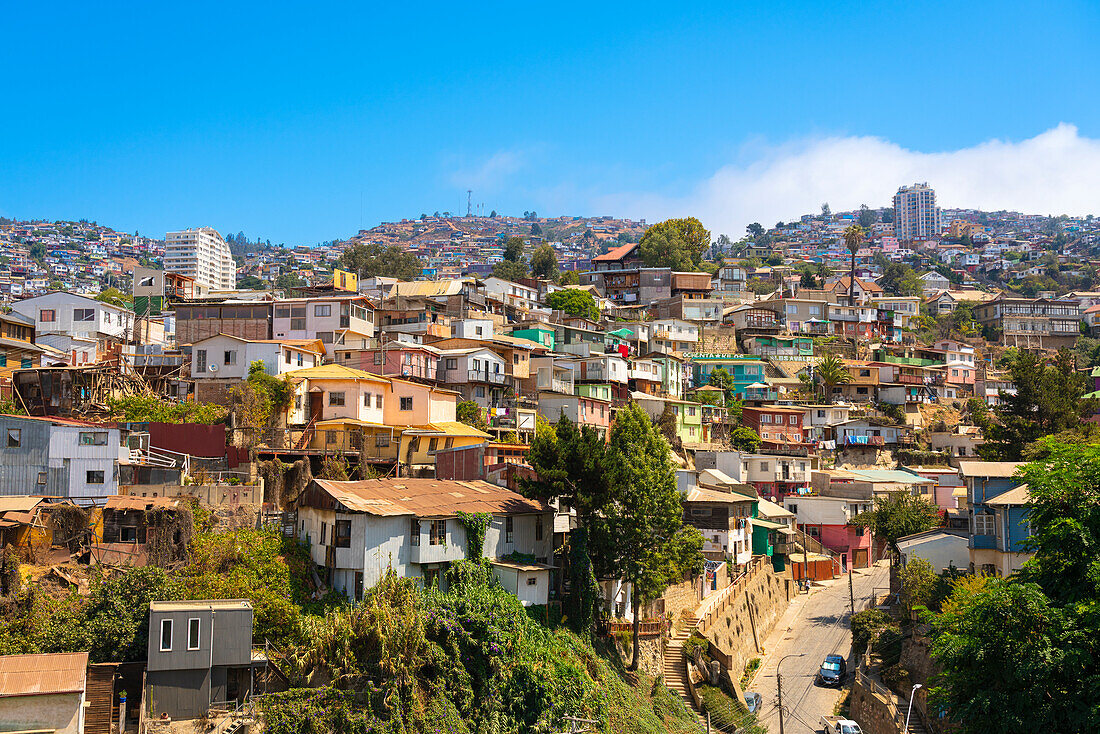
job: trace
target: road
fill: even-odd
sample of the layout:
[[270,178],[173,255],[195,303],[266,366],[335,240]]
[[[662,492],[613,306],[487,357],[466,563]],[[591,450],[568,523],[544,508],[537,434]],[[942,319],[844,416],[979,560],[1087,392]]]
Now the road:
[[[819,731],[820,716],[831,714],[842,693],[836,689],[814,686],[815,676],[825,656],[836,652],[848,656],[848,671],[854,670],[849,623],[849,588],[847,576],[843,576],[796,598],[769,637],[765,647],[768,654],[749,689],[760,693],[763,703],[761,719],[771,734],[778,734],[780,730],[776,684],[776,666],[786,655],[804,653],[804,657],[790,657],[782,665],[784,734],[806,734]],[[889,569],[886,561],[872,568],[856,570],[853,576],[853,586],[857,610],[865,609],[875,587],[889,586]]]

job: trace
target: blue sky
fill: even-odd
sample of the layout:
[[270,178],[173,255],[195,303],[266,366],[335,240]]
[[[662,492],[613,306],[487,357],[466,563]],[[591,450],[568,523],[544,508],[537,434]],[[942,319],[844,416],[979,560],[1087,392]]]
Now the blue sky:
[[464,211],[467,187],[487,211],[648,217],[698,213],[715,232],[739,233],[745,223],[793,217],[828,199],[835,208],[886,204],[897,185],[920,179],[937,186],[942,204],[1083,213],[1100,182],[1099,103],[1090,80],[1100,66],[1100,2],[719,3],[689,9],[686,4],[401,4],[91,3],[7,4],[0,58],[4,110],[0,115],[0,215],[92,219],[123,229],[161,236],[168,229],[205,225],[294,244],[340,238],[383,221],[439,210]]

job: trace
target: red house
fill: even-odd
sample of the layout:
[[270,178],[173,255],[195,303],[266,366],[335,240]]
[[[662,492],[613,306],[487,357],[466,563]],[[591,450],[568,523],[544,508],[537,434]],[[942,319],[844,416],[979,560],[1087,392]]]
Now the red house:
[[803,425],[804,409],[770,405],[748,407],[743,407],[742,420],[744,425],[753,429],[760,435],[763,448],[772,448],[796,446],[801,447],[807,443]]

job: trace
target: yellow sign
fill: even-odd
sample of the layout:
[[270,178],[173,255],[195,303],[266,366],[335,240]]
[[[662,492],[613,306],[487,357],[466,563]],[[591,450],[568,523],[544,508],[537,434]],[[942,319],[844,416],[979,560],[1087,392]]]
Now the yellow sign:
[[354,292],[358,292],[357,275],[353,273],[344,271],[338,269],[334,269],[333,276],[333,285],[335,289],[344,290]]

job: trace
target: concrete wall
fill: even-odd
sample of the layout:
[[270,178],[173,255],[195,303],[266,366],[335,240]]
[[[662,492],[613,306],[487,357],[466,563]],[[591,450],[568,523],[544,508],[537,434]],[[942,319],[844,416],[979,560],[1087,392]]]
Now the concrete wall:
[[751,658],[760,656],[759,650],[771,629],[785,611],[794,591],[791,579],[776,574],[769,563],[763,563],[752,575],[744,588],[736,592],[729,604],[714,623],[706,630],[705,635],[724,657],[721,661],[733,680],[739,680],[747,663]]
[[0,731],[16,731],[42,729],[55,730],[56,734],[82,734],[84,721],[83,712],[84,695],[80,693],[67,694],[35,695],[0,698]]
[[851,689],[850,717],[859,724],[864,734],[899,734],[900,728],[895,721],[893,713],[888,706],[885,698],[876,694],[862,685],[858,674]]

